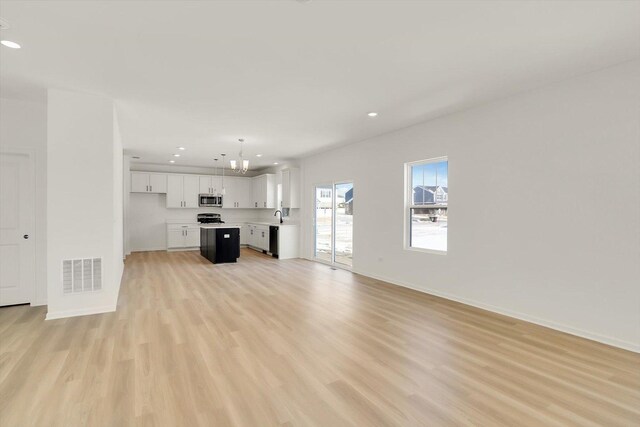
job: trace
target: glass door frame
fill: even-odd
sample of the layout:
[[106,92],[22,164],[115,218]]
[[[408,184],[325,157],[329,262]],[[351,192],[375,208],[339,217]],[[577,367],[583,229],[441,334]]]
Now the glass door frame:
[[[313,260],[317,262],[350,271],[352,270],[353,264],[350,266],[336,261],[336,252],[335,248],[336,234],[336,216],[337,212],[336,193],[336,186],[343,184],[351,184],[353,189],[355,186],[355,181],[351,179],[352,180],[327,181],[314,184],[313,215],[314,215],[313,226],[314,245],[313,248]],[[331,208],[332,206],[331,221],[331,252],[330,261],[317,257],[316,253],[317,249],[317,199],[316,197],[318,188],[330,188],[331,188],[332,195]],[[353,228],[352,231],[352,255],[354,251],[353,246]]]

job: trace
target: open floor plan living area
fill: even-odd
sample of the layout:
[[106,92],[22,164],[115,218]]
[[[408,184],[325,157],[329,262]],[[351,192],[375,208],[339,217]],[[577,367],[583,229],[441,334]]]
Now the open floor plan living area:
[[0,427],[232,426],[237,427],[430,426],[640,426],[640,0],[0,0]]

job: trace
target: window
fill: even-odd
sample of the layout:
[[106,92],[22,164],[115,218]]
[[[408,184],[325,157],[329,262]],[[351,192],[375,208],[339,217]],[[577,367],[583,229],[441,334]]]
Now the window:
[[447,237],[448,219],[447,215],[449,194],[448,183],[448,161],[446,157],[410,163],[405,165],[407,175],[406,180],[406,216],[407,220],[406,235],[406,248],[447,253]]

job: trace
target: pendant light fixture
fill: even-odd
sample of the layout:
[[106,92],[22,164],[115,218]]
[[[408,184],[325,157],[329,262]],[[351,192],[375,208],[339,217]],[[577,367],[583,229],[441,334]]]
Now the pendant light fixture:
[[249,165],[249,160],[243,158],[243,145],[244,139],[239,139],[240,144],[239,161],[242,166],[240,169],[238,162],[235,160],[230,160],[231,169],[235,172],[238,173],[244,174],[247,172]]
[[[214,159],[215,163],[214,173],[217,177],[218,173],[218,158],[216,158]],[[216,184],[214,184],[214,189],[213,187],[214,193],[212,194],[218,194],[217,183],[217,178],[216,180]]]
[[221,154],[222,158],[222,173],[221,192],[220,194],[224,195],[226,194],[226,190],[224,184],[224,173],[225,167],[224,169],[225,162],[225,158],[226,154]]

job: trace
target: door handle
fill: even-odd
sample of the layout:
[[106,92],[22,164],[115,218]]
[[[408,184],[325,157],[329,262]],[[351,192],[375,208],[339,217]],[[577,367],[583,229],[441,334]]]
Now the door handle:
[[28,234],[24,234],[26,235],[23,235],[23,238],[26,239],[24,240],[29,239],[29,235]]
[[150,190],[152,193],[152,186],[150,186]]
[[149,187],[147,184],[146,189],[147,193],[149,191]]

